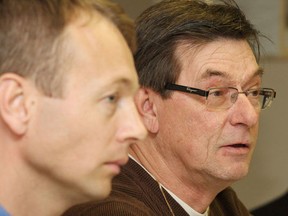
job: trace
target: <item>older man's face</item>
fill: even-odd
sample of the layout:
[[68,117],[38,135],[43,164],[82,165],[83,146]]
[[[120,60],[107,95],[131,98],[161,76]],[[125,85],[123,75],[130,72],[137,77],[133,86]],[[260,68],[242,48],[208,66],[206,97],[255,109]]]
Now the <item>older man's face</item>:
[[[247,174],[252,154],[255,147],[258,131],[259,109],[255,108],[244,94],[240,94],[237,101],[233,104],[231,108],[220,110],[207,109],[205,102],[205,97],[181,92],[174,91],[171,98],[164,100],[158,111],[159,117],[159,136],[165,147],[161,148],[162,154],[169,158],[169,167],[175,171],[178,177],[182,178],[186,181],[203,182],[203,179],[215,179],[226,181],[234,181],[239,179]],[[190,46],[179,46],[176,53],[182,66],[181,73],[179,78],[177,84],[194,87],[205,90],[216,87],[234,87],[241,91],[260,87],[261,83],[261,75],[259,67],[251,50],[247,42],[243,41],[229,40],[219,40],[208,44],[195,51]]]

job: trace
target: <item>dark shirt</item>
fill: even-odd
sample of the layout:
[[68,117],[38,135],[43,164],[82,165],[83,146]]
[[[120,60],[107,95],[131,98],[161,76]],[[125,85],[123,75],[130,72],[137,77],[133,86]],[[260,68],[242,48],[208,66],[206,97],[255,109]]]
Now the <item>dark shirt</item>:
[[251,213],[255,216],[288,216],[288,191],[287,193],[268,203],[262,206],[251,211]]

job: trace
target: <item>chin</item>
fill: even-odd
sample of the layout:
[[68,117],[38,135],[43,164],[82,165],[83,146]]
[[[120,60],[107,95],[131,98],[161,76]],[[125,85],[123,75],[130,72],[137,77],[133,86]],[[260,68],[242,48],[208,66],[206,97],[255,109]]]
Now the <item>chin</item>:
[[98,194],[97,199],[99,200],[100,199],[104,199],[108,197],[110,195],[111,191],[111,187],[108,188],[110,189],[103,190]]
[[229,174],[228,172],[226,177],[227,179],[228,180],[233,181],[237,181],[245,177],[246,175],[247,177],[248,171],[248,167],[243,168],[243,167],[241,168],[236,168],[229,172]]
[[78,191],[77,193],[80,199],[80,197],[82,193],[82,198],[81,202],[85,202],[95,200],[101,200],[107,198],[111,192],[112,188],[111,181],[111,179],[99,179],[95,180],[89,180],[89,182],[81,183],[83,183],[81,187],[78,187]]
[[245,177],[248,173],[249,169],[249,165],[247,163],[243,163],[239,164],[240,163],[228,166],[230,167],[226,166],[227,167],[221,166],[225,168],[220,169],[215,169],[213,172],[215,177],[222,180],[222,181],[233,182],[237,181]]
[[[106,198],[110,195],[112,188],[112,179],[106,179],[104,180],[95,182],[95,189],[96,189],[94,193],[94,195],[100,199],[102,199]],[[97,182],[98,184],[96,187]]]

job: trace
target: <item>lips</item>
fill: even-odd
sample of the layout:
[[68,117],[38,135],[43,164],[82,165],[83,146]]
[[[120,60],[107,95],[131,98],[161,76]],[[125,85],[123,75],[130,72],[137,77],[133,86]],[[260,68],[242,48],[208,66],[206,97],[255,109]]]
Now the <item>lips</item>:
[[250,149],[251,145],[247,143],[233,143],[235,144],[230,144],[222,146],[220,149],[221,149],[226,153],[224,154],[233,155],[245,155],[249,153],[250,151]]
[[119,166],[123,166],[128,162],[129,158],[130,157],[123,157],[123,158],[115,161],[113,162],[119,165]]
[[104,164],[110,165],[108,164],[118,166],[120,167],[123,166],[128,162],[129,158],[127,157],[123,157],[123,158],[112,161],[106,163]]

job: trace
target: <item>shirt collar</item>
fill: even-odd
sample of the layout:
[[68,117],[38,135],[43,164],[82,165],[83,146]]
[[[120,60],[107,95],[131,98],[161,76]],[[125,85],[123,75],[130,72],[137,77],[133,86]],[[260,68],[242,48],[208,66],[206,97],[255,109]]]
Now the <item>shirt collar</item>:
[[[189,215],[190,216],[208,216],[209,210],[209,206],[207,209],[203,214],[201,214],[196,211],[186,203],[178,197],[176,195],[161,184],[161,185],[173,198]],[[132,157],[134,156],[129,155],[129,157],[145,170],[155,181],[157,181],[155,177],[140,163],[134,158]]]
[[0,216],[9,216],[9,215],[4,208],[0,205]]

